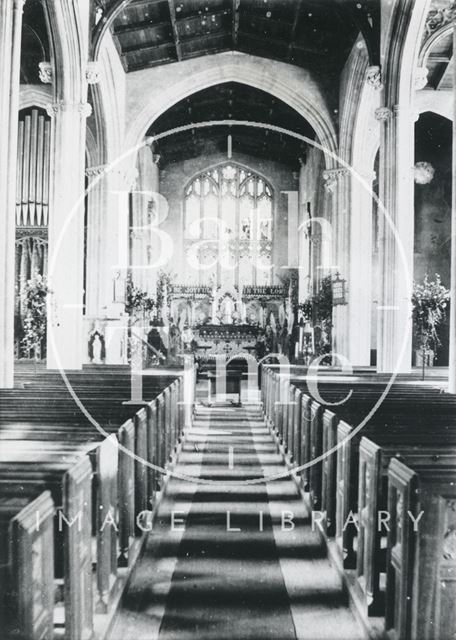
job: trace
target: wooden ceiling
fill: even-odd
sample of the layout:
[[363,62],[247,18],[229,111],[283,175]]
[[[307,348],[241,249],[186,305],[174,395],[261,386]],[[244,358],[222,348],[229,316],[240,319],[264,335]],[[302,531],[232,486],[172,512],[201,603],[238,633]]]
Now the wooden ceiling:
[[131,71],[223,51],[234,50],[283,61],[330,75],[333,70],[339,73],[359,32],[363,32],[372,57],[376,58],[378,47],[378,14],[380,0],[132,0],[117,0],[117,13],[115,0],[97,0],[101,15],[115,14],[111,29],[125,69]]
[[[298,133],[311,139],[316,138],[313,129],[300,115],[285,103],[260,90],[233,82],[220,84],[198,92],[176,104],[155,121],[148,132],[149,137],[186,125],[217,120],[256,122],[274,125]],[[274,159],[294,168],[299,167],[299,158],[305,158],[307,144],[291,136],[268,129],[236,125],[219,125],[201,128],[193,127],[183,132],[168,135],[156,143],[155,149],[161,156],[161,166],[178,161],[212,153],[227,153],[227,137],[231,134],[233,151],[267,159]]]

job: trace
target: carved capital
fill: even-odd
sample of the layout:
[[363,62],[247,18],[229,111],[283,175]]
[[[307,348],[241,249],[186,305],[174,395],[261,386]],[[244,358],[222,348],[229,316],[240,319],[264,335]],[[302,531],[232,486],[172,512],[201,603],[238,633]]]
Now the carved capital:
[[366,80],[367,84],[377,90],[381,89],[382,83],[381,68],[378,66],[368,66],[366,74]]
[[99,166],[90,167],[86,168],[85,174],[89,177],[95,177],[100,175],[106,172],[107,165],[97,165]]
[[456,2],[449,2],[447,7],[430,10],[427,16],[425,27],[425,37],[429,37],[434,33],[448,24],[456,20]]
[[47,84],[52,84],[54,78],[53,69],[51,63],[46,61],[43,61],[38,63],[39,71],[39,78],[42,83]]
[[97,84],[100,80],[101,74],[101,69],[99,61],[90,61],[87,63],[86,74],[86,79],[89,85]]
[[50,117],[54,117],[61,113],[67,112],[73,110],[74,110],[86,117],[86,118],[90,116],[92,112],[92,108],[89,103],[75,102],[66,102],[62,100],[52,103],[51,103],[46,106],[46,112]]
[[375,110],[375,117],[378,121],[383,122],[385,122],[392,117],[392,112],[390,108],[386,107],[380,107]]
[[349,174],[348,169],[342,168],[337,168],[333,169],[324,170],[322,175],[324,188],[327,193],[332,193],[335,191],[339,179]]
[[417,67],[415,71],[415,75],[414,82],[415,90],[420,90],[424,89],[427,84],[428,80],[428,75],[429,71],[427,67]]

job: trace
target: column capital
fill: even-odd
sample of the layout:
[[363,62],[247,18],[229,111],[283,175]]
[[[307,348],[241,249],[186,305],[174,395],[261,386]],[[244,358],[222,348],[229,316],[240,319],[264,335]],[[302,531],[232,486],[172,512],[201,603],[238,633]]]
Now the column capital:
[[392,116],[392,110],[388,107],[380,107],[375,110],[375,119],[381,122],[385,122],[391,118]]
[[101,66],[99,61],[88,61],[86,69],[86,79],[89,85],[97,84],[100,80],[101,76]]
[[455,2],[448,2],[448,6],[430,10],[427,16],[425,26],[425,37],[431,37],[434,33],[448,24],[456,22],[456,6]]
[[424,66],[420,67],[417,67],[415,71],[414,84],[415,90],[421,90],[425,88],[428,82],[428,77],[429,69]]
[[322,176],[323,180],[323,184],[325,191],[329,193],[333,193],[337,185],[339,179],[346,176],[350,173],[347,168],[339,167],[340,168],[327,169],[323,171]]
[[51,62],[43,61],[38,63],[39,71],[39,78],[42,83],[47,84],[52,84],[54,79],[54,75],[53,68]]
[[54,117],[59,114],[65,112],[72,111],[76,111],[87,118],[92,114],[92,108],[90,104],[86,102],[67,102],[63,100],[60,100],[54,103],[49,103],[46,107],[46,112],[50,117]]
[[108,165],[104,164],[96,166],[86,168],[85,173],[86,176],[91,177],[98,176],[106,172],[107,168]]
[[382,86],[382,80],[381,67],[376,65],[372,65],[367,67],[366,74],[366,80],[367,84],[376,90],[379,90]]

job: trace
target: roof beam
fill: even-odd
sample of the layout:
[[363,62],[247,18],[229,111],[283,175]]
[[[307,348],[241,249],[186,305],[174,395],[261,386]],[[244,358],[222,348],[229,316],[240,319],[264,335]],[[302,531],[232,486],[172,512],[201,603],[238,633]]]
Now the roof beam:
[[240,18],[239,14],[240,0],[232,0],[232,34],[233,48],[236,48],[237,44],[239,28],[239,18]]
[[[91,47],[93,60],[97,60],[103,38],[106,33],[122,10],[127,9],[132,0],[113,0],[105,6],[100,20],[94,27],[92,31]],[[142,5],[150,5],[159,4],[167,0],[136,0],[135,6]]]
[[293,50],[299,51],[308,54],[321,56],[321,51],[320,49],[295,43],[288,44],[286,41],[273,38],[266,36],[262,36],[258,34],[248,33],[240,30],[239,35],[247,39],[253,40],[263,44],[264,46],[273,45],[280,46],[284,48],[291,46]]
[[155,50],[158,51],[165,48],[174,47],[175,45],[174,41],[168,41],[160,44],[150,43],[138,44],[133,46],[127,47],[123,47],[121,56],[125,56],[131,53],[137,53],[151,51]]
[[174,36],[175,47],[177,60],[180,61],[182,60],[182,51],[180,42],[180,38],[177,23],[176,12],[175,7],[174,0],[168,0],[168,5],[170,14],[171,24]]
[[146,29],[154,30],[163,27],[170,26],[169,20],[164,21],[156,22],[155,23],[149,20],[139,22],[117,27],[113,30],[113,34],[116,36],[122,35],[128,33]]

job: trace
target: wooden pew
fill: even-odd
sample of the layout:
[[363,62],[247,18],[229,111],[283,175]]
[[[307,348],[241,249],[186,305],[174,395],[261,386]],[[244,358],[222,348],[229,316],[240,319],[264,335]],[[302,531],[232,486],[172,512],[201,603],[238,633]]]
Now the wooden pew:
[[3,543],[0,547],[0,627],[8,637],[32,640],[53,640],[54,634],[53,608],[54,604],[54,558],[52,553],[54,542],[54,504],[49,492],[45,491],[36,497],[0,497],[0,535]]
[[420,443],[419,434],[407,434],[407,442],[390,444],[388,436],[373,436],[375,440],[363,437],[360,444],[359,455],[358,506],[357,563],[356,574],[358,583],[364,598],[368,615],[384,614],[384,593],[380,587],[380,576],[385,570],[381,541],[386,538],[386,530],[383,534],[378,525],[378,513],[387,510],[387,479],[389,462],[394,458],[415,469],[425,466],[452,468],[456,474],[456,446],[451,447],[445,437],[439,446],[438,436],[432,445]]
[[[0,497],[35,496],[45,490],[50,491],[55,504],[61,507],[60,525],[54,545],[58,577],[63,578],[64,596],[64,615],[65,637],[71,640],[90,637],[93,631],[93,615],[91,549],[92,486],[92,465],[86,455],[70,459],[65,463],[57,462],[51,458],[49,462],[15,463],[0,463]],[[22,570],[30,575],[33,565]],[[63,568],[60,558],[63,551]]]
[[[413,470],[394,458],[388,470],[388,509],[391,515],[390,529],[388,533],[385,628],[388,635],[398,640],[446,640],[456,636],[456,561],[455,542],[456,520],[456,476],[454,467],[447,469],[440,467],[421,467]],[[408,512],[416,518],[422,513],[416,532]]]
[[450,446],[456,446],[456,425],[448,426],[445,420],[442,424],[436,424],[432,433],[427,427],[414,424],[413,416],[409,416],[408,421],[404,418],[401,424],[389,429],[386,435],[383,423],[371,425],[352,437],[353,427],[344,421],[339,421],[337,429],[337,436],[339,447],[337,451],[337,484],[336,507],[336,541],[346,568],[353,568],[356,563],[356,553],[354,547],[354,540],[355,536],[352,528],[344,529],[344,525],[350,512],[358,513],[359,452],[359,445],[362,435],[373,439],[387,435],[389,444],[408,444],[416,442],[423,446],[430,446],[438,444]]
[[[111,446],[110,461],[105,451],[104,441],[93,426],[85,422],[69,420],[65,422],[59,421],[58,414],[68,400],[59,397],[57,404],[50,404],[51,394],[48,398],[38,395],[43,404],[48,404],[46,425],[33,420],[38,397],[35,392],[27,396],[25,411],[19,411],[22,421],[5,420],[0,425],[0,438],[8,446],[8,452],[18,444],[17,437],[30,439],[22,444],[22,463],[8,466],[8,481],[3,476],[7,471],[0,466],[0,491],[23,494],[26,475],[27,491],[34,491],[45,486],[44,479],[52,484],[51,490],[58,496],[58,482],[54,476],[50,479],[49,467],[57,474],[58,463],[50,462],[72,454],[77,450],[92,449],[91,458],[94,465],[94,492],[97,502],[97,514],[119,511],[119,561],[128,560],[137,509],[144,506],[150,508],[160,475],[153,469],[143,471],[144,465],[135,463],[129,455],[120,449],[114,460]],[[170,390],[164,395],[162,388],[156,399],[145,406],[135,418],[121,425],[111,423],[102,425],[108,432],[117,433],[124,447],[149,462],[157,463],[157,441],[162,445],[161,460],[164,466],[173,452],[183,429],[184,407],[180,408],[179,401],[183,398],[182,379],[174,379]],[[107,611],[108,591],[112,586],[117,564],[117,540],[112,526],[105,526],[97,541],[97,585],[99,593],[98,611]],[[75,637],[76,622],[68,609],[70,601],[65,596],[65,616],[69,624],[69,638]],[[32,466],[36,459],[37,448],[46,454],[47,462]],[[105,398],[102,393],[96,399],[101,413],[102,403],[113,402],[112,396]],[[135,480],[143,497],[135,510]],[[23,406],[20,394],[16,390],[10,397]],[[99,514],[98,521],[93,528],[98,532],[104,522]],[[80,622],[84,626],[85,615],[76,614]],[[119,473],[116,479],[116,460],[119,464]],[[12,416],[17,416],[12,402]],[[156,408],[162,405],[164,409],[159,413]],[[90,560],[90,542],[88,546]]]

